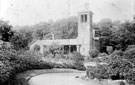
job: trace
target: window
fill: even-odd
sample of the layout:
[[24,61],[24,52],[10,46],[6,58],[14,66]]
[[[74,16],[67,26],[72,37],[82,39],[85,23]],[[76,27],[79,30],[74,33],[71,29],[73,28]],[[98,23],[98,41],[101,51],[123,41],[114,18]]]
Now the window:
[[81,15],[81,22],[83,22],[83,15]]
[[93,37],[100,37],[100,34],[98,30],[95,30],[95,36]]
[[94,29],[93,32],[93,38],[98,40],[100,36],[100,32],[99,31]]
[[40,46],[38,45],[34,45],[34,51],[40,51]]
[[85,13],[85,20],[83,21],[87,22],[87,15]]
[[83,15],[81,15],[81,22],[87,22],[87,14]]

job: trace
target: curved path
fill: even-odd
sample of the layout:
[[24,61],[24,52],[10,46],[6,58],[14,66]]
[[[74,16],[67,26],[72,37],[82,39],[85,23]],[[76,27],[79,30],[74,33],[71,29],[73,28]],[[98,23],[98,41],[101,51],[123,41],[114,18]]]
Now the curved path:
[[29,84],[32,85],[101,85],[99,83],[92,81],[88,81],[82,80],[78,78],[74,78],[77,76],[80,76],[84,73],[51,73],[47,74],[44,74],[33,77],[29,80]]

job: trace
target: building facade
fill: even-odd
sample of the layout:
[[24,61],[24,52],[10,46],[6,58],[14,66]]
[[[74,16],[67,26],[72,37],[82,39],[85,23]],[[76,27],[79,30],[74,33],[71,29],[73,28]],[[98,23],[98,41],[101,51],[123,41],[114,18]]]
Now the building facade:
[[75,39],[56,39],[52,38],[52,40],[37,40],[31,43],[30,42],[29,48],[30,46],[30,50],[34,50],[33,49],[35,45],[39,45],[40,47],[39,53],[40,51],[40,53],[44,53],[44,50],[45,52],[47,46],[58,44],[56,45],[60,45],[64,47],[64,51],[66,51],[66,53],[71,53],[75,51],[81,53],[83,55],[88,56],[91,49],[94,49],[95,47],[94,43],[95,39],[93,35],[94,35],[94,30],[92,26],[92,19],[93,13],[90,11],[82,11],[84,12],[79,12],[78,15],[78,37]]

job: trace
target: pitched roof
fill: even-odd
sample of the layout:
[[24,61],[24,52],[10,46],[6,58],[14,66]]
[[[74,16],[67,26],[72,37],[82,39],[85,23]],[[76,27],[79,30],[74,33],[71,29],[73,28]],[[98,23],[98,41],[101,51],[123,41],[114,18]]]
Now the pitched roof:
[[33,44],[33,43],[43,45],[50,45],[54,44],[63,45],[80,45],[79,40],[77,39],[58,39],[56,40],[38,40],[30,44],[29,46]]

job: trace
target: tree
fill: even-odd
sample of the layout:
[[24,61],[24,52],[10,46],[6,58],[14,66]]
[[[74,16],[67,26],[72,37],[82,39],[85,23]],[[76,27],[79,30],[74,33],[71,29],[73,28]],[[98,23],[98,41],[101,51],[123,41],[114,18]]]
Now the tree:
[[[135,27],[133,23],[127,21],[121,24],[120,23],[118,24],[114,23],[116,24],[112,23],[112,25],[109,24],[108,26],[104,21],[104,25],[102,22],[102,24],[98,23],[101,25],[99,27],[100,31],[99,29],[100,33],[100,37],[101,36],[99,40],[99,45],[101,53],[102,52],[106,52],[106,47],[109,46],[113,46],[114,49],[125,51],[128,46],[128,45],[132,45],[135,44]],[[113,29],[114,25],[117,30],[114,31]],[[102,26],[103,25],[105,26]]]
[[100,29],[108,29],[112,28],[113,24],[112,20],[107,18],[108,19],[102,19],[98,24]]
[[78,27],[77,17],[73,17],[75,16],[71,17],[67,19],[63,19],[59,20],[54,23],[52,29],[53,27],[53,31],[55,34],[57,39],[71,39],[72,37],[72,39],[76,38],[78,34],[77,35],[78,31],[77,33],[78,29],[77,31]]
[[107,52],[106,49],[107,46],[113,46],[114,47],[112,42],[111,41],[112,36],[113,32],[109,29],[101,29],[100,31],[99,29],[100,37],[99,42],[99,46],[100,52]]
[[30,39],[25,36],[21,34],[17,33],[13,34],[15,35],[10,39],[11,44],[13,47],[13,49],[18,50],[27,49],[28,47],[29,41],[28,43],[29,40]]
[[1,20],[0,21],[0,32],[1,40],[6,41],[4,42],[8,42],[13,35],[15,33],[11,30],[12,26],[8,24],[8,22]]
[[34,30],[32,35],[33,39],[35,39],[42,40],[45,36],[46,34],[50,33],[51,26],[52,25],[45,22],[40,22],[42,23],[37,24],[32,27],[33,29]]
[[33,31],[31,27],[29,26],[24,26],[20,28],[17,32],[27,38],[29,44],[33,39],[32,35],[33,33]]
[[98,47],[101,53],[102,52],[107,52],[106,49],[107,46],[113,46],[113,42],[112,44],[111,40],[113,32],[111,28],[113,27],[113,21],[112,23],[111,19],[102,19],[99,23],[95,24],[94,23],[94,28],[98,28],[99,30],[98,29],[99,33],[98,31],[99,34],[98,35],[100,36],[99,41],[99,47]]

